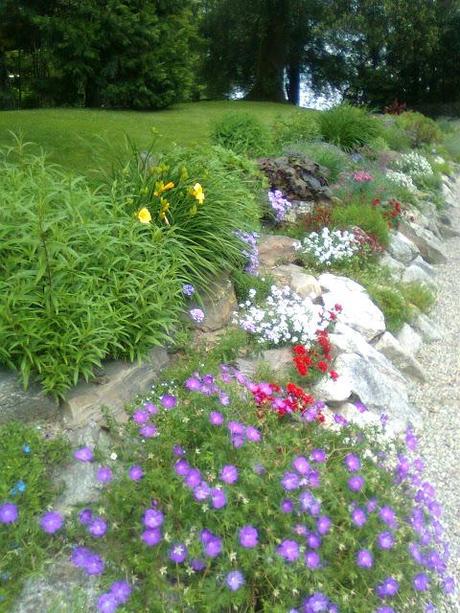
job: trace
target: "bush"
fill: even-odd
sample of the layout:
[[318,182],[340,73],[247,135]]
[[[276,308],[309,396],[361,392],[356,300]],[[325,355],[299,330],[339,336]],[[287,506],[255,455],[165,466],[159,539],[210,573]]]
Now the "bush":
[[419,147],[425,144],[430,144],[440,142],[442,141],[442,132],[434,120],[417,112],[405,112],[398,116],[395,121],[398,126],[405,131],[405,132],[410,139],[412,147]]
[[334,227],[342,229],[358,226],[368,234],[376,238],[382,246],[388,245],[389,237],[389,230],[387,222],[378,208],[367,204],[352,204],[335,207],[332,211],[332,216],[331,220]]
[[381,135],[381,125],[379,121],[368,113],[365,109],[344,104],[319,114],[319,120],[320,132],[325,141],[336,145],[345,150],[353,150],[366,145],[370,145],[374,139]]
[[411,140],[404,130],[392,120],[390,121],[386,118],[384,119],[382,137],[392,151],[407,151],[411,145]]
[[252,158],[259,157],[270,154],[272,150],[273,146],[270,133],[267,127],[252,115],[244,112],[231,112],[226,114],[213,125],[211,133],[211,141],[216,144],[231,150],[240,155],[246,155]]
[[366,288],[371,298],[383,312],[387,329],[391,332],[394,333],[401,329],[404,323],[410,321],[410,310],[406,300],[402,293],[394,286],[379,285],[378,283],[368,283]]
[[274,143],[277,148],[281,148],[284,145],[288,144],[308,142],[319,138],[319,127],[314,115],[311,111],[302,110],[298,110],[288,115],[278,115],[272,128]]
[[413,305],[423,312],[428,312],[435,303],[435,296],[431,290],[426,285],[415,282],[400,285],[400,291],[409,305]]
[[349,161],[347,155],[339,148],[333,145],[325,143],[304,143],[289,146],[285,148],[285,153],[289,155],[301,154],[315,162],[329,171],[327,178],[330,183],[334,183],[339,179],[340,175],[349,165]]
[[14,598],[18,593],[27,574],[39,571],[45,556],[52,556],[57,552],[59,544],[49,542],[49,537],[39,529],[39,516],[53,500],[57,492],[51,473],[66,459],[68,448],[66,442],[61,439],[46,439],[34,428],[19,423],[11,422],[6,425],[0,425],[0,464],[1,468],[0,491],[0,507],[7,503],[16,505],[19,516],[18,522],[4,525],[0,518],[0,610],[5,611],[13,610]]

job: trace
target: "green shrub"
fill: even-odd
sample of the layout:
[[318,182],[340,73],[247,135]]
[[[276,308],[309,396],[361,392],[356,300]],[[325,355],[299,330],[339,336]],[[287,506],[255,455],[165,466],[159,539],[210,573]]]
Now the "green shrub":
[[301,143],[316,140],[319,136],[319,128],[317,120],[311,111],[302,110],[298,110],[288,115],[278,115],[272,128],[274,143],[277,148],[290,143]]
[[437,143],[442,141],[442,134],[440,129],[434,120],[417,112],[405,112],[396,117],[396,124],[405,131],[405,132],[410,139],[412,147],[419,147],[424,144]]
[[423,312],[428,312],[435,303],[435,295],[426,285],[415,282],[404,284],[401,285],[400,290],[407,303],[416,307]]
[[250,289],[255,289],[260,300],[264,300],[269,295],[271,287],[275,281],[271,275],[255,276],[239,270],[235,270],[232,275],[232,279],[234,286],[236,295],[239,302],[243,302],[248,298]]
[[273,145],[269,129],[254,116],[245,112],[231,112],[226,114],[213,125],[211,131],[211,141],[216,144],[231,150],[240,155],[246,155],[253,158],[263,156],[268,154],[272,151]]
[[1,468],[0,489],[0,505],[8,502],[17,506],[19,517],[17,522],[5,525],[0,522],[0,611],[13,611],[14,597],[18,594],[27,575],[39,571],[46,556],[51,557],[58,551],[61,542],[50,542],[50,538],[39,527],[39,517],[53,501],[57,491],[51,476],[56,469],[66,458],[68,451],[68,444],[61,439],[44,438],[35,428],[11,421],[8,425],[0,425],[0,464]]
[[391,122],[387,120],[383,124],[383,128],[382,137],[392,151],[406,151],[410,149],[411,141],[409,137],[401,127],[392,120]]
[[378,208],[367,204],[360,204],[352,203],[348,205],[336,206],[332,211],[332,223],[334,227],[344,229],[356,226],[361,227],[366,233],[375,237],[382,246],[388,245],[389,237],[389,230],[388,225],[382,214]]
[[376,283],[368,283],[366,288],[371,298],[383,312],[387,329],[391,332],[396,332],[401,329],[404,323],[410,321],[410,310],[406,300],[400,291],[395,286],[390,286],[380,285]]
[[326,143],[299,143],[285,147],[285,153],[289,154],[298,153],[303,155],[329,170],[328,178],[330,183],[335,183],[339,178],[341,173],[349,167],[349,161],[347,156],[339,147]]
[[320,114],[319,119],[320,132],[325,141],[336,145],[345,150],[352,150],[367,145],[371,144],[374,139],[381,135],[381,125],[378,119],[369,114],[365,109],[351,106],[347,104],[343,104]]
[[459,124],[457,121],[455,131],[451,134],[445,137],[443,144],[451,159],[455,162],[460,163],[460,129]]

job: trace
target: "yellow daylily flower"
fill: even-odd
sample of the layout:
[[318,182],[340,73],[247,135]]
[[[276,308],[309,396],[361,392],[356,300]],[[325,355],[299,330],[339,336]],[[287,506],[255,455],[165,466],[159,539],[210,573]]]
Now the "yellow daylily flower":
[[171,181],[166,184],[162,181],[155,183],[155,189],[154,194],[156,197],[160,197],[164,192],[174,188],[175,186],[174,182]]
[[149,224],[151,221],[151,215],[149,211],[146,207],[144,207],[138,212],[137,217],[140,222],[144,224]]
[[204,201],[205,197],[203,189],[200,183],[196,183],[190,192],[192,196],[194,196],[200,205],[202,205]]

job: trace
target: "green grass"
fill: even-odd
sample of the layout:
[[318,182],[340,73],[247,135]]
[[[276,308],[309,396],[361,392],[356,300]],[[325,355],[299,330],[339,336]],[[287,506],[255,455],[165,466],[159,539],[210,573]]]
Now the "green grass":
[[240,101],[221,101],[180,104],[168,110],[153,112],[114,111],[79,109],[47,109],[0,112],[0,145],[12,142],[10,131],[24,134],[25,140],[36,143],[50,155],[50,159],[76,172],[91,175],[99,165],[104,164],[122,151],[126,134],[138,146],[147,148],[152,138],[152,128],[156,128],[163,137],[157,139],[157,146],[162,149],[173,143],[184,145],[201,144],[209,142],[211,125],[228,111],[241,110],[252,113],[266,125],[271,125],[280,114],[285,115],[294,113],[295,109],[289,105]]

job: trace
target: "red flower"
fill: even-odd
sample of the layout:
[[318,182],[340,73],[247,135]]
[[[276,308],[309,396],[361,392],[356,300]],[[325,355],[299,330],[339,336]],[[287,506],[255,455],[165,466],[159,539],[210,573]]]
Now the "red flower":
[[305,355],[306,353],[306,348],[302,345],[295,345],[293,348],[294,353],[299,356]]
[[339,312],[340,313],[343,309],[342,305],[338,304],[335,304],[334,308],[336,312]]
[[317,364],[318,369],[323,373],[327,372],[328,368],[328,364],[324,361],[319,361]]
[[337,380],[339,376],[337,372],[333,370],[332,369],[329,373],[330,376],[333,381],[335,381]]

